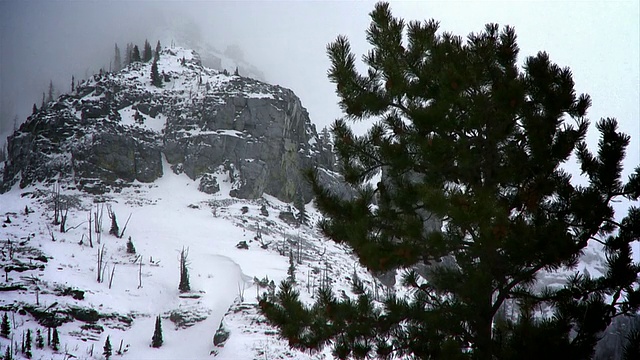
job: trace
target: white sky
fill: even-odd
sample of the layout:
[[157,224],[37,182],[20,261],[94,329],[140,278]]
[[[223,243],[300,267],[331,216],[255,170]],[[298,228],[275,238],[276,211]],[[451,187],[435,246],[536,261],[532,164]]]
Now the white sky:
[[[109,1],[101,2],[0,0],[0,133],[11,131],[15,114],[21,122],[29,115],[34,102],[38,104],[51,78],[58,89],[69,91],[71,74],[81,79],[109,62],[115,41],[123,48],[125,43],[131,41],[141,45],[146,37],[155,44],[155,37],[162,29],[182,23],[197,24],[202,39],[221,49],[230,44],[238,44],[244,52],[245,58],[263,71],[268,81],[293,89],[310,112],[312,121],[321,127],[341,116],[333,86],[325,76],[329,65],[324,47],[339,34],[347,34],[358,57],[369,48],[365,40],[365,30],[369,23],[368,13],[373,9],[374,1]],[[408,20],[433,18],[441,22],[441,29],[462,35],[481,30],[488,21],[516,26],[522,58],[545,49],[555,63],[572,68],[578,93],[587,92],[594,102],[588,116],[594,121],[602,117],[616,117],[632,139],[626,170],[639,164],[640,75],[640,13],[638,1],[391,1],[393,14]],[[596,140],[596,133],[591,131],[591,139]]]

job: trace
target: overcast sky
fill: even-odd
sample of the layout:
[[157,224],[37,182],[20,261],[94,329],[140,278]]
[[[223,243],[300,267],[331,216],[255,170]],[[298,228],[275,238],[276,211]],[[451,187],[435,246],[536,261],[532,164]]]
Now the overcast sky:
[[[187,23],[205,41],[220,49],[235,43],[244,50],[245,58],[263,71],[267,81],[293,89],[308,109],[313,122],[322,127],[341,115],[333,87],[325,75],[329,66],[325,46],[340,33],[348,36],[356,53],[361,56],[369,47],[365,40],[365,30],[369,23],[368,13],[373,9],[373,1],[115,1],[86,2],[78,1],[34,1],[0,0],[0,133],[11,131],[15,115],[21,123],[30,113],[33,102],[38,104],[51,79],[58,90],[69,91],[71,75],[81,80],[109,62],[116,42],[123,47],[126,42],[141,44],[146,37],[152,42],[166,29],[184,28]],[[629,1],[491,1],[487,2],[471,1],[391,1],[394,14],[408,20],[433,18],[441,22],[441,29],[462,35],[481,30],[486,22],[515,25],[522,57],[546,50],[554,62],[572,69],[577,91],[590,94],[594,103],[588,116],[594,121],[602,117],[615,117],[620,121],[624,130],[633,137],[626,168],[639,164],[640,111],[639,76],[640,12],[637,0]]]

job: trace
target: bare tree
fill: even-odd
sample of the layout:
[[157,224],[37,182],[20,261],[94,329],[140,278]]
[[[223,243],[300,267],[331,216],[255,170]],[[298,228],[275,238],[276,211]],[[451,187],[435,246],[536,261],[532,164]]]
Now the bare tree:
[[101,204],[96,204],[96,209],[94,219],[95,224],[94,229],[96,233],[101,233],[102,229],[102,221],[104,210],[104,203],[99,203]]
[[105,250],[105,246],[103,244],[102,248],[98,247],[97,258],[97,282],[100,283],[102,282],[103,266],[103,259]]

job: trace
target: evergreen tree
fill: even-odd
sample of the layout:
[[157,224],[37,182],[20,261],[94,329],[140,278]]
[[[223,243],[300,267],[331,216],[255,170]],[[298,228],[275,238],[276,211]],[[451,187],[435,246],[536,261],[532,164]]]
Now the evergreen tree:
[[158,39],[154,54],[154,58],[156,61],[159,60],[160,56],[160,53],[162,49],[161,46],[160,42]]
[[127,43],[125,51],[125,55],[123,67],[130,64],[132,60],[133,45],[131,43]]
[[155,348],[158,348],[162,346],[163,342],[162,328],[161,323],[161,319],[159,315],[158,315],[156,319],[155,328],[154,333],[152,338],[152,342],[151,346]]
[[25,343],[25,357],[29,359],[33,358],[32,357],[32,346],[31,344],[32,340],[31,331],[32,330],[28,329],[26,334]]
[[294,258],[292,250],[290,250],[289,253],[289,267],[287,273],[288,276],[286,280],[292,283],[295,283],[296,281],[295,273],[296,269]]
[[191,291],[190,286],[188,270],[188,264],[187,260],[188,254],[188,250],[183,247],[180,254],[180,281],[178,289],[182,293]]
[[136,45],[134,45],[131,52],[130,61],[131,63],[136,62],[140,62],[141,60],[140,52],[138,46]]
[[47,102],[48,103],[53,102],[55,94],[55,90],[51,79],[50,82],[48,89]]
[[57,327],[53,329],[53,333],[51,343],[51,347],[54,351],[58,351],[59,349],[60,342]]
[[156,86],[157,87],[162,87],[162,79],[158,71],[157,59],[154,59],[151,69],[151,79],[152,85]]
[[11,350],[11,346],[9,345],[7,345],[6,350],[4,355],[3,360],[13,360],[12,352]]
[[7,313],[5,312],[2,318],[2,321],[0,325],[0,336],[5,337],[3,338],[8,338],[11,333],[11,327]]
[[110,336],[107,336],[103,349],[103,355],[105,356],[106,360],[109,360],[112,354],[112,346],[110,342]]
[[45,348],[44,347],[44,340],[40,330],[39,328],[36,332],[36,337],[35,342],[36,348],[41,349]]
[[72,74],[71,87],[71,92],[74,92],[75,90],[75,78]]
[[111,212],[110,211],[109,216],[111,219],[111,226],[109,232],[109,234],[118,237],[120,236],[119,227],[117,223],[117,220],[115,212]]
[[129,235],[126,247],[126,252],[129,254],[136,254],[136,250],[131,238]]
[[236,76],[239,76],[239,71],[237,65],[234,72],[235,77]]
[[308,224],[309,220],[309,217],[306,211],[306,206],[301,192],[298,192],[295,198],[294,202],[294,206],[298,211],[298,220],[299,224]]
[[42,96],[42,100],[40,109],[44,109],[46,107],[45,94],[43,91]]
[[[324,187],[313,170],[307,173],[323,216],[322,230],[331,240],[350,246],[362,265],[377,273],[426,265],[428,272],[406,271],[403,284],[411,289],[406,297],[389,294],[378,303],[361,282],[354,281],[355,298],[336,297],[329,288],[321,289],[312,307],[299,301],[299,292],[286,281],[275,296],[264,295],[259,303],[262,311],[294,348],[317,351],[330,342],[337,358],[402,357],[421,359],[541,359],[548,358],[589,359],[601,333],[616,315],[636,312],[640,306],[639,267],[631,258],[631,243],[640,240],[640,209],[633,205],[624,219],[616,222],[612,202],[622,197],[637,202],[640,195],[640,166],[625,184],[621,178],[623,160],[630,137],[617,131],[617,121],[609,118],[596,122],[601,137],[595,154],[588,150],[585,140],[589,124],[585,116],[591,102],[587,95],[576,95],[570,69],[553,64],[544,51],[525,59],[523,68],[518,67],[516,35],[513,28],[488,24],[481,33],[470,34],[466,39],[439,30],[437,21],[409,22],[393,17],[387,3],[377,3],[366,37],[373,47],[363,59],[369,70],[364,76],[358,73],[348,40],[341,36],[326,48],[332,64],[328,76],[335,83],[346,120],[378,119],[365,135],[356,137],[344,119],[335,121],[332,128],[342,176],[356,191],[352,198],[342,198]],[[603,275],[582,273],[577,265],[586,247],[602,249],[606,256]],[[574,153],[588,182],[579,186],[571,183],[571,176],[561,169]],[[539,279],[554,271],[570,275],[564,284],[547,286]],[[498,317],[500,309],[508,309],[513,316]],[[376,185],[369,181],[375,176],[381,176]],[[539,308],[548,313],[542,319]]]
[[143,52],[143,56],[142,60],[145,62],[147,62],[151,60],[153,56],[152,49],[150,43],[145,39],[144,47]]
[[38,109],[35,103],[34,102],[32,109],[32,114],[36,114],[38,110]]
[[116,42],[115,46],[114,55],[113,68],[114,72],[117,72],[121,70],[122,68],[122,62],[120,50]]

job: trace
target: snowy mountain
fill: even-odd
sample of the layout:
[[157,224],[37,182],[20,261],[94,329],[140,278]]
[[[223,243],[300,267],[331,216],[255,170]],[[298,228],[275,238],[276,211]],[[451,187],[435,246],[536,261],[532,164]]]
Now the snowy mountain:
[[[394,272],[375,278],[361,267],[349,250],[323,238],[314,225],[320,218],[311,201],[311,192],[299,172],[314,166],[331,189],[348,197],[349,191],[335,174],[335,160],[328,137],[318,134],[300,100],[288,89],[202,66],[200,54],[185,48],[164,48],[157,63],[163,87],[152,86],[152,63],[134,63],[119,72],[94,75],[35,113],[8,139],[7,161],[0,165],[3,175],[0,184],[0,265],[6,273],[0,284],[0,316],[6,314],[11,326],[8,338],[0,337],[0,355],[9,347],[16,358],[22,358],[23,334],[30,330],[33,359],[104,359],[103,347],[108,336],[117,359],[332,359],[329,349],[313,355],[291,350],[257,311],[257,295],[271,290],[287,277],[294,277],[302,298],[311,302],[320,284],[330,283],[336,293],[350,297],[350,279],[356,275],[380,295],[390,289],[402,293]],[[588,248],[579,269],[593,275],[604,270],[598,249]],[[190,290],[179,292],[181,250],[185,250]],[[157,315],[161,318],[164,344],[159,348],[150,347]],[[542,280],[545,285],[561,284],[567,274],[547,272]],[[55,329],[61,342],[57,351],[47,344],[49,331]],[[35,340],[38,329],[44,338],[44,348],[36,348]],[[303,224],[301,210],[310,218]]]
[[[333,156],[327,139],[319,137],[300,102],[290,90],[203,67],[195,51],[179,48],[163,50],[157,65],[163,81],[161,89],[150,84],[151,63],[135,63],[120,72],[95,75],[34,114],[8,140],[8,159],[3,165],[2,191],[0,195],[0,264],[6,273],[0,287],[0,316],[7,313],[11,328],[8,338],[0,338],[0,353],[10,346],[16,358],[24,357],[21,348],[23,334],[30,330],[34,340],[38,329],[45,339],[43,350],[31,342],[34,359],[102,359],[104,343],[109,335],[115,357],[135,359],[195,359],[216,357],[222,359],[282,358],[325,358],[328,353],[311,356],[290,350],[258,313],[256,295],[269,290],[292,273],[309,300],[321,282],[329,281],[340,291],[349,291],[349,276],[357,271],[360,277],[376,283],[356,262],[349,251],[323,239],[312,226],[301,224],[299,211],[288,202],[302,200],[311,225],[319,218],[310,201],[310,192],[299,171],[308,165],[323,169],[328,182],[332,179]],[[180,278],[180,250],[186,249],[191,291],[182,293],[177,289]],[[158,349],[150,347],[155,318],[160,315],[165,343]],[[47,345],[49,329],[56,329],[61,343],[57,351]],[[112,217],[120,228],[113,235]]]

